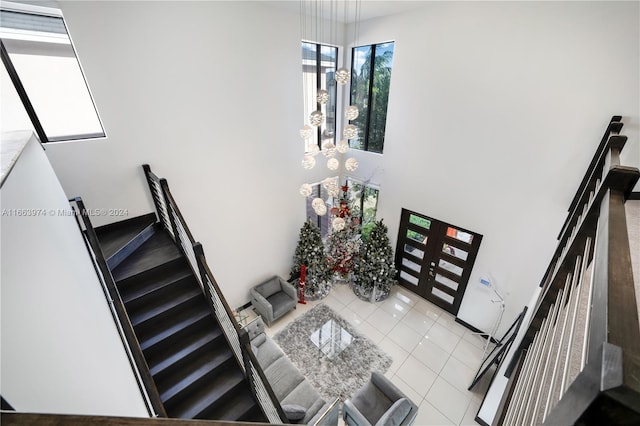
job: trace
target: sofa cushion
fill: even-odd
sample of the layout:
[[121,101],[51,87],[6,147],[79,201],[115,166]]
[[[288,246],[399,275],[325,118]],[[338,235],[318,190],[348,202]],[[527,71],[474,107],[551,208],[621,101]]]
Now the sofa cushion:
[[280,358],[284,356],[284,354],[282,351],[272,339],[268,338],[263,334],[263,339],[260,339],[260,336],[251,342],[252,346],[259,340],[262,340],[262,344],[257,345],[258,352],[254,352],[260,365],[264,370],[271,365],[275,361]]
[[264,369],[265,374],[276,396],[281,403],[288,403],[283,399],[305,379],[284,355],[272,363],[271,365]]
[[255,287],[256,290],[264,297],[268,299],[271,296],[281,291],[281,286],[279,278],[275,275],[273,278]]
[[285,404],[281,406],[288,420],[293,421],[297,421],[302,420],[306,416],[307,410],[303,407],[298,405],[292,404]]
[[308,380],[304,380],[296,386],[281,402],[283,404],[293,404],[303,406],[307,410],[307,414],[303,420],[303,423],[307,423],[309,419],[315,416],[318,410],[325,405],[325,402],[315,388],[310,384]]
[[279,318],[290,310],[296,303],[295,299],[292,299],[287,293],[283,292],[279,292],[267,297],[267,301],[272,305],[274,319]]
[[406,398],[402,398],[397,400],[378,421],[375,426],[399,426],[409,413],[411,409],[412,405],[410,401]]
[[376,386],[370,381],[351,398],[351,401],[356,408],[363,414],[370,424],[375,424],[380,417],[391,407],[393,402]]

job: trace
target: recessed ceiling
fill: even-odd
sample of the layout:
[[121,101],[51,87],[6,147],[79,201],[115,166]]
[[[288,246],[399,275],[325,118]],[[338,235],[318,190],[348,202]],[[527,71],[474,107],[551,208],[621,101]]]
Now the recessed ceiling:
[[[351,23],[355,22],[356,0],[305,0],[301,1],[297,0],[283,1],[265,1],[265,3],[277,7],[300,13],[303,8],[307,16],[321,16],[329,20],[332,16],[337,17],[337,21],[344,23]],[[427,1],[381,0],[362,0],[357,2],[360,9],[359,14],[361,22],[369,19],[397,14],[421,8],[425,6],[428,2]]]

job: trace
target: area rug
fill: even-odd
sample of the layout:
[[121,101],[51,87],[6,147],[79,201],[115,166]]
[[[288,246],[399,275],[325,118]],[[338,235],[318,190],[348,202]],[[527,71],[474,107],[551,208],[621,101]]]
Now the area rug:
[[[338,398],[343,401],[349,398],[369,380],[372,371],[386,372],[392,362],[392,358],[359,332],[347,321],[324,304],[319,304],[291,323],[274,336],[275,340],[289,358],[299,370],[319,392],[326,401]],[[329,359],[311,342],[310,335],[331,319],[336,321],[353,336],[353,341],[346,349],[333,359]]]

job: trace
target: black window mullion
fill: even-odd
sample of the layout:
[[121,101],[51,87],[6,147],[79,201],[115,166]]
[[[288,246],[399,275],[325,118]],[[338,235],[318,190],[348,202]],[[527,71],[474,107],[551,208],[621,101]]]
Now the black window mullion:
[[[321,44],[316,44],[316,106],[317,110],[321,110],[321,104],[317,100],[317,95],[321,87],[321,81],[320,81],[322,73],[321,72]],[[322,123],[317,128],[317,133],[318,141],[317,143],[320,149],[322,149],[321,134],[322,136]]]
[[371,52],[370,71],[369,77],[368,96],[367,95],[368,103],[367,114],[365,127],[364,150],[368,152],[369,148],[368,146],[369,140],[370,126],[372,110],[373,110],[373,89],[374,81],[376,45],[373,43]]

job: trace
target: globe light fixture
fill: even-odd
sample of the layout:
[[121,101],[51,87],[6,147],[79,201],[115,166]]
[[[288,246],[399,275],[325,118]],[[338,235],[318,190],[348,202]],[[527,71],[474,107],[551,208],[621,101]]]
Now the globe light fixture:
[[347,140],[342,140],[337,144],[336,149],[339,153],[343,154],[347,152],[349,148],[349,145]]
[[359,110],[357,106],[356,106],[350,105],[352,106],[348,106],[345,112],[345,117],[349,120],[355,120],[359,115]]
[[339,194],[340,190],[338,185],[335,182],[331,184],[326,188],[328,195],[329,195],[334,198],[339,196]]
[[302,196],[307,197],[312,194],[312,188],[310,184],[306,183],[302,184],[299,191]]
[[349,124],[344,128],[343,132],[343,136],[347,139],[352,139],[358,136],[358,129],[355,125],[351,124]]
[[312,126],[319,126],[324,122],[325,118],[323,113],[319,110],[312,112],[309,117],[309,121]]
[[322,90],[322,89],[317,92],[317,97],[316,95],[317,102],[324,105],[325,104],[329,101],[329,96],[330,98],[329,92],[326,90]]
[[323,203],[321,204],[319,204],[315,206],[312,206],[315,212],[320,216],[322,216],[326,214],[327,212],[327,208],[323,201]]
[[348,158],[345,162],[345,169],[348,171],[352,172],[358,169],[359,164],[356,158],[350,157],[352,158]]
[[307,125],[304,125],[300,130],[300,136],[301,136],[303,140],[307,140],[313,137],[314,131],[314,130],[311,126]]
[[335,79],[337,83],[343,85],[347,83],[349,81],[350,77],[350,71],[346,68],[342,67],[337,70],[335,74]]
[[338,169],[340,164],[338,160],[335,158],[330,158],[327,162],[327,167],[329,170],[334,171]]
[[330,141],[326,141],[322,146],[322,152],[325,157],[330,158],[335,156],[336,152],[336,148],[334,144]]
[[311,169],[315,166],[316,162],[315,158],[311,155],[305,155],[302,161],[302,165],[304,169],[310,170]]
[[337,217],[333,219],[332,224],[332,229],[337,232],[338,232],[344,229],[345,227],[345,221],[343,218]]

